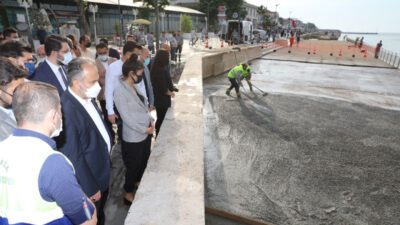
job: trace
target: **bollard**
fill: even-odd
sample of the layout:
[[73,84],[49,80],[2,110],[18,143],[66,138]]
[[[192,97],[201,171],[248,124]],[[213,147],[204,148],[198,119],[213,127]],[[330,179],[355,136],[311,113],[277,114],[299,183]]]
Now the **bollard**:
[[225,47],[224,46],[224,40],[222,38],[221,44],[221,48]]
[[206,39],[206,44],[205,48],[209,48],[208,43],[208,39]]
[[229,47],[231,47],[232,46],[231,41],[230,39],[229,41]]

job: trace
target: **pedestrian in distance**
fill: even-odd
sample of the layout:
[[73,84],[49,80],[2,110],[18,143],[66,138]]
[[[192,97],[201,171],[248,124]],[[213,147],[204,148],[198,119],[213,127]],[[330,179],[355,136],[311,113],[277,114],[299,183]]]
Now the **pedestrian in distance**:
[[379,56],[380,50],[383,44],[382,45],[382,40],[380,40],[380,41],[377,45],[375,51],[375,58],[378,58]]
[[249,65],[245,63],[243,63],[231,69],[229,73],[228,74],[228,78],[231,84],[229,88],[226,90],[226,94],[230,96],[230,92],[234,87],[238,98],[242,96],[241,95],[239,91],[239,86],[243,86],[243,84],[241,83],[244,78],[247,82],[251,92],[253,89],[252,90],[251,77],[251,69]]

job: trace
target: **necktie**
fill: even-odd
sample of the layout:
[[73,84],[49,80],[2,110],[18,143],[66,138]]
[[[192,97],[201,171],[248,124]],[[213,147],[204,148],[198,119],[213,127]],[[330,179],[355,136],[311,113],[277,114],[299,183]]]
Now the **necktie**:
[[63,70],[61,66],[59,69],[59,73],[60,72],[62,78],[66,88],[67,86],[68,88],[68,82],[67,81]]

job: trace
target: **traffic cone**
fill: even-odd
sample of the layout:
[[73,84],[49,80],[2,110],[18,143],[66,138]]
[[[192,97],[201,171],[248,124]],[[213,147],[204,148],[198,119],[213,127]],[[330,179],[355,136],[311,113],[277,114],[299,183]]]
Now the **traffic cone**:
[[267,49],[268,47],[268,43],[269,42],[265,41],[265,47],[263,48]]
[[367,58],[367,50],[365,48],[364,53],[364,58]]
[[342,56],[342,49],[340,49],[339,56]]
[[229,47],[231,47],[232,46],[231,41],[230,39],[229,41]]
[[209,48],[208,43],[208,38],[206,41],[206,44],[205,48]]
[[316,48],[314,47],[313,53],[315,56],[316,52]]
[[119,49],[119,55],[122,55],[121,48],[122,47],[117,48]]
[[224,40],[222,38],[221,44],[221,48],[225,47],[224,46]]

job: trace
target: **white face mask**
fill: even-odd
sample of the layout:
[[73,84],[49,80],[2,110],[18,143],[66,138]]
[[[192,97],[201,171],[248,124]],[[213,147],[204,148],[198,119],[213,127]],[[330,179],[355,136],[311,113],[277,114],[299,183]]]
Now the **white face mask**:
[[50,136],[50,138],[51,138],[59,136],[63,129],[62,126],[63,124],[62,119],[58,114],[57,112],[56,114],[57,116],[60,120],[60,127],[57,129],[55,125],[53,123],[52,125],[54,129]]
[[97,81],[95,85],[94,85],[90,88],[86,90],[86,94],[85,92],[87,98],[96,98],[101,90],[101,87]]

